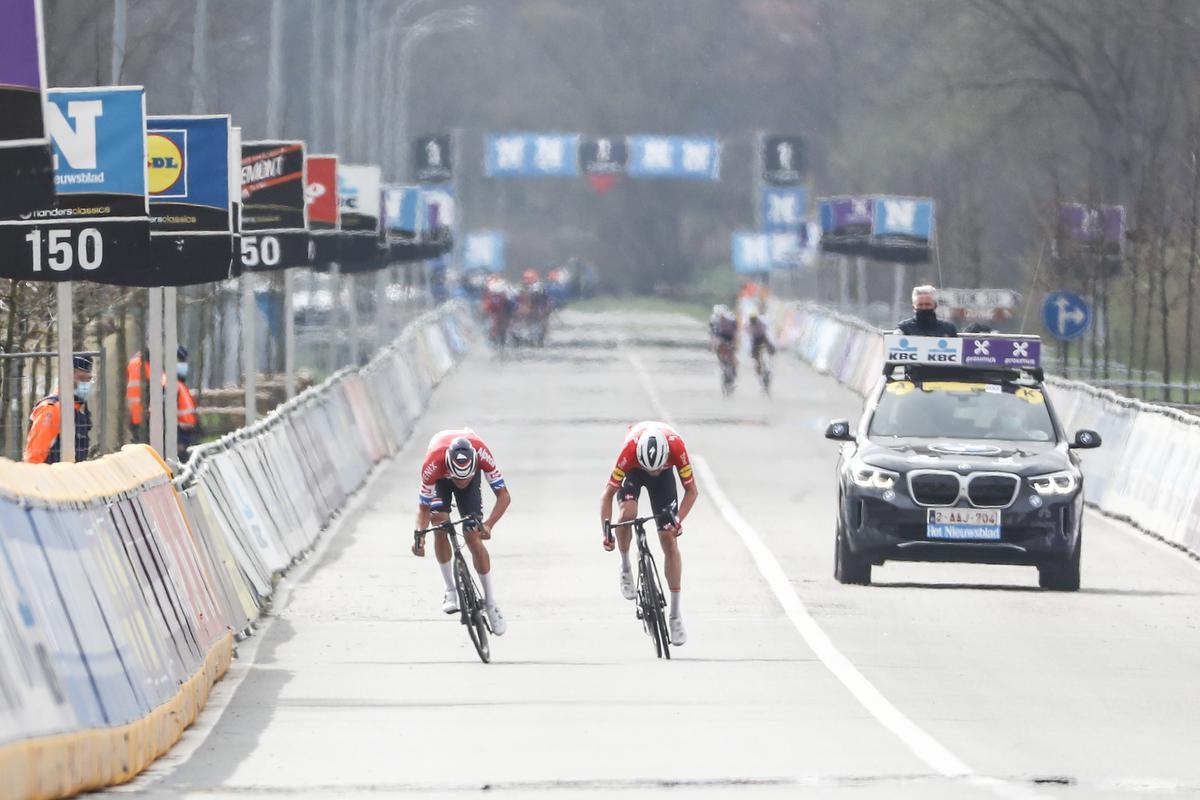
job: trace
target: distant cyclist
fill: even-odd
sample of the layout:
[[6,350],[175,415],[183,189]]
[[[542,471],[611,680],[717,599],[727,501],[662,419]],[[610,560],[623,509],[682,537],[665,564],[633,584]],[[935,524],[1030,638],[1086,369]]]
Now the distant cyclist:
[[[613,497],[619,500],[620,522],[638,516],[638,504],[642,488],[646,489],[650,499],[651,511],[655,515],[670,513],[677,505],[678,511],[670,523],[658,522],[658,533],[664,556],[664,569],[670,596],[669,628],[672,643],[679,646],[687,642],[680,606],[682,565],[677,538],[683,531],[683,524],[699,494],[684,441],[672,427],[660,422],[644,421],[630,427],[602,496],[601,515],[602,528],[611,520]],[[625,599],[634,599],[636,594],[629,553],[633,533],[628,527],[616,528],[616,543],[621,556],[620,589]],[[684,499],[679,504],[675,476],[676,470],[684,488]],[[612,550],[613,545],[606,535],[602,543],[606,550]]]
[[954,337],[959,333],[953,323],[941,320],[936,316],[937,300],[937,289],[930,285],[921,285],[912,289],[912,300],[914,316],[900,322],[898,328],[900,333],[913,336]]
[[738,327],[736,318],[727,306],[720,304],[713,307],[709,322],[709,326],[713,349],[717,354],[721,364],[729,364],[736,375],[736,356],[735,345]]
[[756,310],[751,310],[748,316],[746,328],[750,340],[751,354],[755,362],[757,371],[760,375],[765,367],[762,358],[764,349],[768,355],[774,355],[775,347],[770,337],[767,325]]
[[[419,531],[448,520],[452,495],[462,516],[483,520],[481,480],[485,475],[496,499],[491,515],[477,528],[463,531],[465,539],[484,590],[486,611],[492,632],[499,637],[506,631],[506,620],[496,604],[491,571],[490,556],[482,541],[491,538],[492,530],[510,505],[511,499],[504,479],[489,448],[470,428],[440,431],[430,441],[421,471],[421,484],[415,530]],[[442,610],[448,614],[458,613],[459,608],[451,564],[452,552],[447,533],[439,531],[435,533],[435,554],[445,582]],[[424,541],[418,538],[411,551],[422,558],[425,554]]]

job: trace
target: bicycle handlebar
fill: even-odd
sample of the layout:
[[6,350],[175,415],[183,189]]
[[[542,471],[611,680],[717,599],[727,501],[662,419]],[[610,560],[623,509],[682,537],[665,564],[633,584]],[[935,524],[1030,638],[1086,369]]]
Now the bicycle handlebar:
[[447,520],[443,522],[425,529],[414,531],[414,540],[418,540],[430,532],[445,531],[449,532],[456,526],[463,525],[464,530],[476,527],[482,524],[479,520],[474,517],[465,517],[457,520]]

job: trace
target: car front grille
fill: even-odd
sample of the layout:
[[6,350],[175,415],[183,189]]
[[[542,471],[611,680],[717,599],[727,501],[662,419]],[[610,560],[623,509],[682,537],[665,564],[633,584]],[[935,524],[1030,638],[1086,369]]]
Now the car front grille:
[[979,507],[1003,508],[1012,503],[1015,498],[1019,487],[1018,478],[1013,475],[979,475],[971,478],[967,488],[967,496],[972,505]]
[[920,505],[927,506],[951,506],[957,501],[960,490],[958,477],[954,474],[942,473],[924,473],[910,476],[910,488],[914,501]]

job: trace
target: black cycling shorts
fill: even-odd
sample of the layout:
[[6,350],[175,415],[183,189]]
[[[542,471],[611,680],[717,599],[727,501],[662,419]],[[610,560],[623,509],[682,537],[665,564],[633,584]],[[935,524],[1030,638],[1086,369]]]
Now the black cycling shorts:
[[[618,499],[622,502],[631,500],[638,501],[643,487],[648,491],[652,513],[658,515],[669,510],[674,513],[677,507],[678,499],[674,468],[665,469],[657,475],[651,475],[643,469],[638,468],[627,472],[618,492]],[[656,521],[661,530],[662,524]]]
[[478,470],[474,477],[468,485],[462,488],[455,486],[451,479],[447,477],[437,481],[434,487],[439,506],[432,511],[449,514],[452,495],[460,516],[465,517],[474,515],[482,519],[483,511],[482,504],[481,483],[482,473]]

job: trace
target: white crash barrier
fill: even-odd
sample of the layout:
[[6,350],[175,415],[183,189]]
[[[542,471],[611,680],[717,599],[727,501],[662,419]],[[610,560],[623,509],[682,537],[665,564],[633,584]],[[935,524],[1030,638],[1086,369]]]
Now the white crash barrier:
[[211,686],[229,667],[236,635],[247,634],[271,597],[277,577],[307,553],[352,492],[361,487],[375,464],[402,447],[435,386],[467,349],[472,324],[464,307],[452,304],[414,320],[396,341],[361,368],[344,370],[273,411],[259,423],[198,448],[175,480],[155,453],[143,444],[82,464],[30,465],[0,459],[0,798],[55,798],[128,781],[173,745],[202,708]]
[[[1051,376],[1046,380],[1062,425],[1069,433],[1085,427],[1100,432],[1104,445],[1082,459],[1088,505],[1200,556],[1200,455],[1200,418],[1169,407],[1140,402],[1084,383]],[[866,395],[883,374],[883,333],[863,321],[815,305],[790,303],[778,309],[774,323],[778,343],[821,372],[830,375],[860,394]]]

